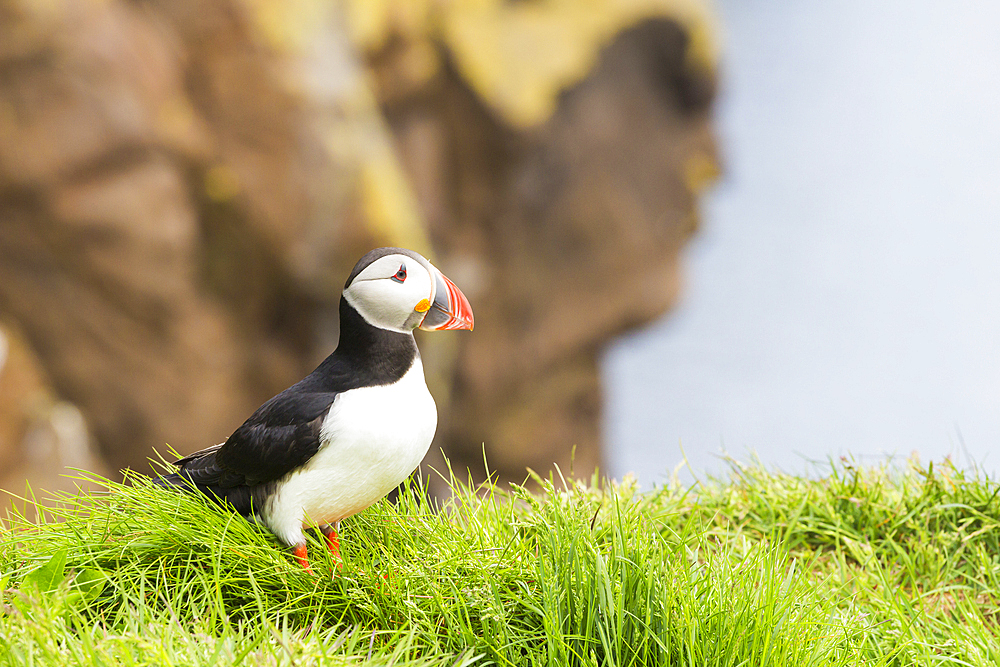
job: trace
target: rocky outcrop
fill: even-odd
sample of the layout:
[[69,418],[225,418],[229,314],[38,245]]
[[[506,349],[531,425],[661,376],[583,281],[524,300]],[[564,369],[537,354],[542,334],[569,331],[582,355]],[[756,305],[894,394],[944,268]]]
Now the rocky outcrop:
[[324,138],[315,128],[325,110],[303,92],[291,90],[281,58],[261,45],[244,6],[231,2],[98,3],[70,1],[48,5],[7,0],[0,12],[0,312],[16,321],[37,353],[57,393],[82,409],[106,459],[113,465],[145,468],[154,447],[188,451],[220,440],[277,387],[293,382],[317,359],[317,314],[340,294],[337,279],[376,239],[351,217],[355,194],[340,182],[351,182],[356,165],[322,149]]
[[[547,473],[556,462],[564,473],[590,475],[601,462],[601,386],[598,363],[602,348],[614,337],[658,318],[675,303],[681,283],[680,253],[697,224],[697,192],[716,172],[715,146],[708,112],[714,89],[711,71],[690,66],[690,37],[675,20],[648,18],[615,34],[580,81],[556,93],[551,114],[543,121],[523,127],[516,122],[527,113],[490,104],[465,78],[447,50],[440,72],[405,95],[389,95],[382,104],[426,213],[432,240],[458,281],[469,286],[478,321],[475,333],[460,340],[451,404],[441,429],[441,442],[456,469],[470,468],[482,479],[485,457],[502,478],[523,481],[526,466]],[[404,53],[414,47],[392,43],[373,58],[380,79],[395,80],[393,48]]]
[[365,7],[390,7],[393,3],[354,3],[345,20],[327,3],[223,0],[126,2],[0,0],[0,318],[16,323],[56,395],[79,407],[102,455],[112,467],[145,467],[153,448],[188,451],[221,441],[257,404],[310,370],[333,346],[340,282],[357,257],[374,245],[399,244],[429,253],[471,298],[478,321],[474,334],[422,341],[431,382],[443,410],[438,440],[458,467],[482,473],[482,450],[503,476],[520,481],[527,465],[544,472],[556,461],[566,471],[575,446],[577,473],[587,474],[600,462],[598,353],[608,340],[665,312],[679,289],[678,253],[696,224],[696,191],[714,171],[714,152],[708,115],[713,85],[700,19],[673,6],[698,7],[700,3],[606,3],[629,8],[572,26],[576,41],[539,59],[574,53],[526,80],[519,59],[490,71],[474,44],[504,43],[504,31],[526,29],[544,42],[563,21],[580,20],[571,3],[411,3],[423,10],[364,17]]

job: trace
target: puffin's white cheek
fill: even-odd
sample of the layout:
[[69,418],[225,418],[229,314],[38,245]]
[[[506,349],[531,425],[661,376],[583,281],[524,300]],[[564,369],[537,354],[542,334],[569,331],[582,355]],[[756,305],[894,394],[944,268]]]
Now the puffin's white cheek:
[[373,326],[397,330],[405,330],[413,312],[413,305],[417,303],[421,297],[415,296],[418,292],[418,286],[408,281],[401,283],[388,279],[382,280],[368,280],[355,283],[344,293],[350,304]]

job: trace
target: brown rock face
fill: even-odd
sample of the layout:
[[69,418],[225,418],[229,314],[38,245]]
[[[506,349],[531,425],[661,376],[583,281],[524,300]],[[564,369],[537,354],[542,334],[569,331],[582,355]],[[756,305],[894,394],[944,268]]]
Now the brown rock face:
[[[39,363],[21,337],[9,329],[0,328],[0,487],[14,495],[0,493],[0,526],[8,506],[13,505],[30,517],[36,515],[33,508],[18,500],[26,492],[25,481],[29,480],[35,492],[73,491],[78,488],[90,486],[89,482],[70,472],[67,467],[107,476],[108,471],[92,448],[85,421],[79,409],[53,395]],[[40,493],[44,500],[48,493]]]
[[[440,267],[470,296],[477,319],[473,334],[434,334],[421,339],[428,375],[441,410],[438,440],[456,467],[482,475],[482,450],[505,478],[521,481],[527,466],[544,473],[556,462],[568,474],[573,447],[576,473],[586,476],[601,461],[599,352],[610,338],[663,314],[679,290],[678,254],[695,225],[695,190],[715,160],[707,112],[712,80],[687,64],[686,33],[670,20],[647,20],[620,34],[600,54],[590,75],[564,92],[549,119],[527,129],[508,126],[468,84],[447,44],[430,39],[414,50],[422,58],[394,58],[398,42],[388,39],[368,63],[381,95],[381,110],[356,86],[366,80],[343,29],[332,18],[300,53],[283,52],[260,36],[252,4],[234,0],[0,2],[0,317],[15,322],[56,395],[77,405],[109,466],[145,469],[153,448],[189,452],[221,441],[264,400],[302,377],[332,349],[341,281],[358,257],[375,245],[416,244],[429,235]],[[427,223],[423,229],[391,155],[390,130]],[[26,430],[0,415],[0,436]],[[18,458],[8,441],[0,450],[5,462]]]
[[[315,206],[310,198],[310,174],[323,171],[314,151],[303,150],[299,129],[307,121],[301,100],[287,93],[277,74],[277,57],[257,45],[241,5],[224,1],[147,3],[69,1],[50,5],[7,1],[0,4],[0,311],[17,322],[43,364],[58,394],[81,407],[106,459],[114,466],[148,469],[147,458],[168,444],[184,452],[223,440],[261,401],[301,377],[317,359],[313,328],[319,288],[294,281],[290,267]],[[366,234],[340,235],[343,204],[328,236],[353,256],[372,243]]]
[[449,68],[418,95],[395,101],[385,109],[429,220],[433,241],[448,272],[466,288],[476,312],[476,332],[461,339],[452,399],[439,434],[456,470],[468,468],[483,476],[483,446],[491,467],[506,479],[524,480],[526,466],[544,473],[556,462],[566,474],[589,475],[601,461],[600,421],[602,400],[597,356],[613,337],[659,317],[674,304],[680,285],[679,253],[697,224],[696,188],[715,166],[715,149],[708,113],[713,83],[684,66],[685,36],[673,22],[653,19],[623,33],[603,51],[592,74],[562,95],[556,113],[542,126],[520,132],[502,124]]

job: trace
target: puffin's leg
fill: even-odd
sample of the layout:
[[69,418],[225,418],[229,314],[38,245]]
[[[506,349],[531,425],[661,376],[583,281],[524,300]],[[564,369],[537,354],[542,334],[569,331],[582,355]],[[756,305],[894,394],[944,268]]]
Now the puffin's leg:
[[299,563],[308,574],[313,574],[313,572],[308,561],[306,544],[304,542],[293,546],[293,554]]
[[343,562],[340,553],[340,542],[338,532],[340,523],[339,521],[332,524],[325,524],[319,527],[325,538],[327,546],[336,564],[338,569],[342,568]]

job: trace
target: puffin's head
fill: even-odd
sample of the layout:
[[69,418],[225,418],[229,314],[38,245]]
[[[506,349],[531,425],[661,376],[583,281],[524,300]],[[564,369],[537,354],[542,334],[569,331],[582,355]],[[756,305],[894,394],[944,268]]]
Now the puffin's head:
[[407,333],[418,327],[425,330],[472,329],[474,324],[472,309],[464,294],[455,285],[427,260],[417,253],[406,249],[389,247],[372,250],[359,260],[346,282],[343,297],[369,324],[384,329]]

